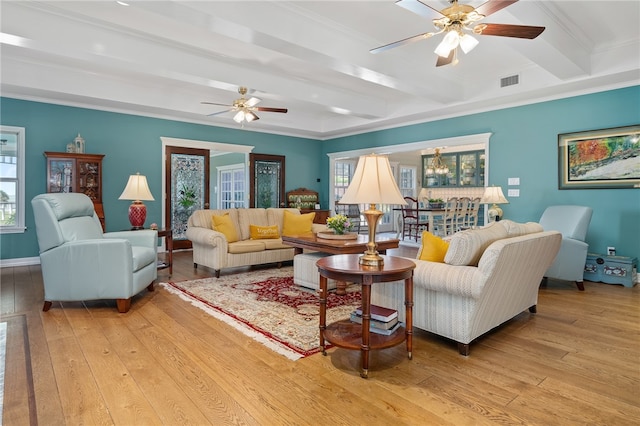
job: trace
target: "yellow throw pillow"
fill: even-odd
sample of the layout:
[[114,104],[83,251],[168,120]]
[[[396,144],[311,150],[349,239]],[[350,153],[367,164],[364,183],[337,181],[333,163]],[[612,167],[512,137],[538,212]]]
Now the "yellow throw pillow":
[[239,239],[237,232],[230,216],[228,213],[221,216],[213,215],[212,217],[213,225],[213,229],[224,234],[226,238],[228,243],[237,242]]
[[449,242],[445,241],[441,238],[432,234],[428,231],[424,231],[422,235],[422,248],[419,259],[429,261],[443,263],[446,254],[449,247]]
[[277,225],[267,226],[262,226],[254,225],[250,224],[250,239],[254,240],[259,239],[276,239],[280,237]]
[[292,236],[303,235],[312,233],[312,224],[315,217],[315,212],[297,215],[286,210],[284,212],[282,236]]

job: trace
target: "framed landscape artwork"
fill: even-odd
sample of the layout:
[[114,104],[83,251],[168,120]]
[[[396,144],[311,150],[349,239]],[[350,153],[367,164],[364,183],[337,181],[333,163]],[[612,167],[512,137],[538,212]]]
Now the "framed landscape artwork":
[[558,134],[559,189],[588,189],[611,188],[625,188],[640,187],[640,125],[563,134]]

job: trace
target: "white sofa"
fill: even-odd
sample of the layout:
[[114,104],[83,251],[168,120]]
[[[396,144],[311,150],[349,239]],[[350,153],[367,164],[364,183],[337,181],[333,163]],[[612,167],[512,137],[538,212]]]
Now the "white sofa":
[[[469,344],[475,339],[527,309],[532,313],[536,312],[538,290],[544,273],[553,262],[561,244],[562,236],[558,231],[544,231],[538,223],[519,224],[505,219],[481,229],[458,232],[450,238],[450,244],[443,263],[419,260],[420,253],[415,260],[414,290],[413,326],[456,341],[460,354],[469,355]],[[404,322],[404,286],[399,282],[377,284],[372,287],[371,303],[398,310]]]
[[[197,210],[188,219],[186,235],[193,245],[193,257],[194,267],[202,265],[213,269],[217,278],[222,268],[274,263],[279,263],[292,260],[294,256],[294,248],[283,243],[280,238],[250,240],[250,225],[267,226],[277,225],[280,236],[282,232],[285,209],[299,216],[300,210],[292,208],[243,208],[241,209],[215,210]],[[229,243],[224,234],[213,230],[212,218],[214,215],[221,216],[228,213],[239,237],[239,241]],[[320,224],[312,224],[313,232],[325,230],[327,226]]]

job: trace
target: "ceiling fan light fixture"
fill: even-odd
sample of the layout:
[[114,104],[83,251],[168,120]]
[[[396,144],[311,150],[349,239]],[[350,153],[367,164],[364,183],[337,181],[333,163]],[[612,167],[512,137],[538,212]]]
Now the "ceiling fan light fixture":
[[244,117],[247,122],[251,122],[260,118],[254,113],[255,112],[249,111],[247,112],[246,112]]
[[460,39],[459,44],[462,50],[465,54],[469,53],[472,50],[479,44],[478,40],[472,36],[467,34],[464,34]]
[[233,118],[234,121],[238,123],[241,123],[244,119],[245,121],[245,112],[241,110],[237,112]]
[[460,41],[460,37],[457,31],[451,29],[445,36],[441,42],[434,51],[437,55],[444,58],[448,57],[451,51],[457,47]]

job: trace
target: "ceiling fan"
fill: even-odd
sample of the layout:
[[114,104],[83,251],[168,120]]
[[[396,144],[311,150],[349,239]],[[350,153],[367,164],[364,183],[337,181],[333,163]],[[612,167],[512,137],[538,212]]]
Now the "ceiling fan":
[[439,11],[418,0],[400,0],[395,3],[408,10],[432,20],[437,31],[424,33],[369,50],[373,54],[428,38],[441,33],[446,33],[440,44],[436,47],[435,52],[438,56],[436,66],[458,63],[457,54],[457,48],[460,47],[465,54],[470,52],[479,42],[470,34],[510,37],[529,39],[534,39],[544,31],[546,27],[503,24],[477,23],[486,17],[518,1],[519,0],[489,0],[476,8],[469,5],[459,5],[457,0],[449,0],[451,6]]
[[202,101],[202,104],[216,105],[230,107],[229,109],[222,111],[210,114],[207,116],[213,116],[229,112],[234,112],[236,113],[233,118],[237,123],[250,122],[260,119],[254,112],[257,111],[285,113],[289,111],[285,108],[261,107],[255,106],[262,100],[256,97],[244,98],[248,90],[246,87],[239,87],[238,92],[241,96],[240,98],[235,100],[232,105]]

